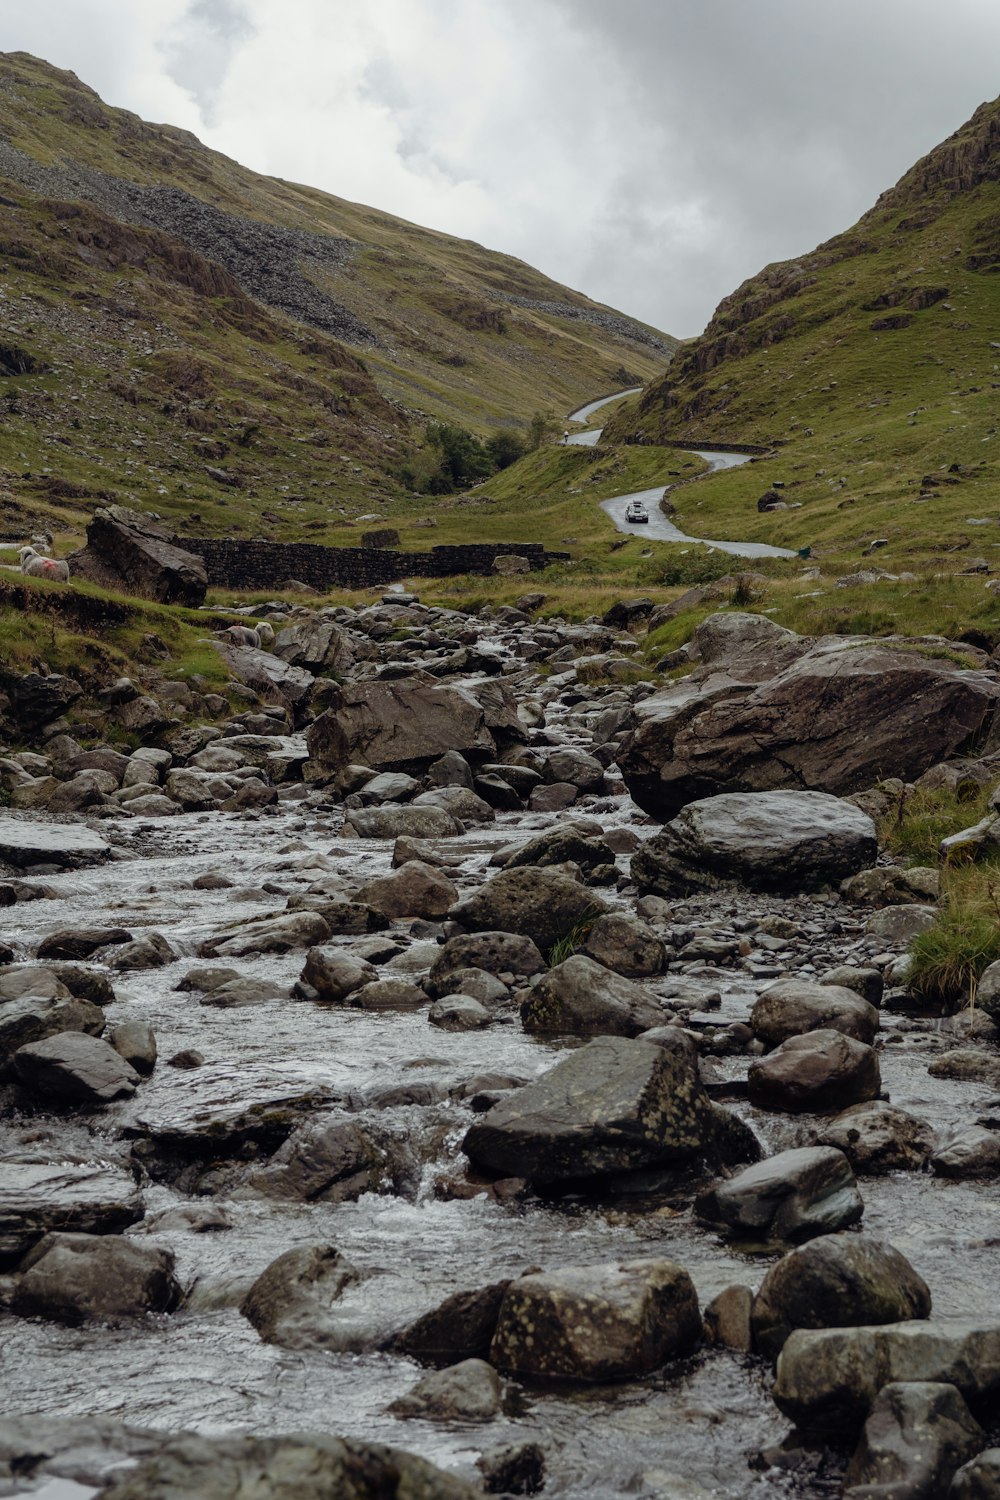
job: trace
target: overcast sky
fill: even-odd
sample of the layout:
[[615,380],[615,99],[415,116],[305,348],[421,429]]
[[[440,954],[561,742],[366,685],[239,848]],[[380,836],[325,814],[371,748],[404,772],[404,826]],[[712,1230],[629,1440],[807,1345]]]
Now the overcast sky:
[[0,50],[28,50],[76,73],[111,103],[192,130],[207,144],[260,171],[307,183],[520,256],[557,279],[681,337],[699,333],[719,300],[769,261],[795,256],[849,225],[917,159],[1000,91],[1000,3],[996,0],[723,0],[0,0]]

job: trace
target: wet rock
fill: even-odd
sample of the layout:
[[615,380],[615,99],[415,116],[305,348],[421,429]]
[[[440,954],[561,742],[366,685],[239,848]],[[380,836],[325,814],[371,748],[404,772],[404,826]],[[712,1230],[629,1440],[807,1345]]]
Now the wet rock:
[[875,1007],[849,989],[792,978],[778,981],[763,992],[751,1010],[750,1023],[755,1035],[769,1047],[777,1046],[791,1038],[812,1031],[832,1029],[866,1044],[871,1044],[879,1027],[879,1015]]
[[111,1029],[108,1039],[115,1050],[137,1073],[144,1077],[152,1074],[157,1058],[157,1046],[155,1036],[149,1023],[141,1020],[129,1020],[116,1025]]
[[420,987],[401,978],[387,978],[373,981],[352,992],[348,999],[351,1007],[373,1011],[396,1011],[405,1012],[419,1009],[428,1004],[428,995]]
[[562,811],[574,805],[579,795],[578,789],[570,783],[553,783],[555,784],[537,786],[530,791],[528,802],[529,809],[534,812],[543,812],[550,813]]
[[606,903],[590,889],[557,870],[525,867],[502,871],[451,911],[451,918],[473,932],[498,930],[530,938],[541,951],[547,951],[575,930],[608,910]]
[[510,993],[506,985],[493,975],[482,969],[476,968],[457,970],[451,977],[440,998],[452,995],[461,995],[470,996],[475,999],[491,1013],[508,1000]]
[[841,965],[821,975],[819,981],[820,985],[833,985],[851,990],[876,1007],[880,1005],[884,991],[884,979],[879,970],[871,967],[857,967],[850,965]]
[[122,928],[74,928],[51,934],[42,941],[37,950],[37,958],[42,959],[71,960],[85,958],[100,948],[133,941],[133,934]]
[[544,1489],[546,1470],[543,1450],[537,1443],[525,1442],[505,1445],[484,1451],[476,1462],[482,1477],[483,1487],[487,1494],[534,1495]]
[[526,866],[543,867],[575,862],[584,872],[613,861],[615,856],[604,838],[593,834],[587,834],[572,826],[564,827],[556,825],[515,848],[505,860],[504,869],[511,869]]
[[0,819],[0,861],[21,869],[44,864],[70,869],[94,865],[108,859],[111,847],[103,837],[81,824],[58,824],[17,821],[11,818]]
[[690,802],[675,819],[638,850],[632,859],[632,875],[642,891],[670,898],[711,891],[736,880],[752,890],[799,891],[837,882],[874,862],[878,850],[874,823],[852,804],[821,792],[781,791],[754,793],[732,793]]
[[66,1151],[55,1154],[28,1150],[0,1156],[0,1259],[18,1258],[52,1229],[95,1234],[114,1234],[143,1218],[143,1203],[134,1177],[108,1162],[82,1159]]
[[203,1006],[230,1009],[264,1004],[271,1000],[287,998],[287,991],[272,981],[242,977],[233,979],[216,986],[202,995],[200,1002]]
[[338,1327],[337,1304],[345,1288],[357,1280],[359,1272],[331,1245],[315,1245],[297,1248],[286,1252],[273,1261],[251,1286],[240,1306],[240,1312],[254,1327],[264,1342],[290,1349],[325,1348],[337,1351],[345,1347],[343,1330]]
[[842,883],[841,894],[849,903],[859,905],[871,905],[879,908],[902,904],[924,904],[936,902],[940,894],[940,872],[936,869],[922,866],[902,867],[876,867],[863,871]]
[[473,772],[466,758],[456,750],[449,750],[427,767],[426,779],[435,786],[460,786],[469,790],[473,790]]
[[493,807],[474,792],[458,786],[436,788],[420,794],[414,801],[413,807],[434,807],[444,810],[460,823],[468,827],[482,826],[494,822],[495,814]]
[[928,1065],[928,1072],[931,1077],[980,1082],[1000,1088],[1000,1058],[984,1049],[974,1048],[959,1048],[942,1053]]
[[262,1438],[243,1436],[206,1438],[183,1433],[164,1440],[158,1451],[114,1479],[101,1500],[227,1500],[238,1495],[253,1496],[253,1500],[331,1500],[334,1496],[352,1500],[387,1500],[388,1496],[416,1500],[478,1500],[478,1490],[422,1459],[397,1449],[314,1433],[306,1435]]
[[638,917],[614,911],[598,918],[588,932],[583,952],[600,964],[616,973],[632,978],[649,977],[660,973],[666,968],[666,951],[664,942]]
[[19,1048],[65,1032],[84,1032],[97,1037],[104,1031],[105,1019],[104,1011],[86,1001],[66,995],[66,998],[37,998],[30,996],[0,1005],[0,1066],[5,1067]]
[[94,1036],[74,1031],[61,1033],[21,1047],[13,1056],[13,1067],[22,1086],[32,1094],[42,1096],[55,1107],[105,1103],[117,1098],[132,1096],[140,1080],[138,1073],[106,1042]]
[[932,1500],[945,1494],[957,1469],[978,1452],[986,1438],[955,1386],[938,1382],[889,1383],[879,1391],[845,1476],[845,1500],[874,1500],[882,1495],[895,1500]]
[[502,1302],[510,1282],[505,1280],[481,1288],[459,1291],[409,1325],[392,1340],[392,1349],[420,1360],[444,1364],[488,1353],[496,1328]]
[[996,1024],[1000,1025],[1000,960],[989,965],[981,976],[976,991],[976,1003]]
[[843,1153],[828,1147],[793,1149],[754,1164],[699,1196],[695,1204],[698,1217],[736,1236],[795,1243],[852,1226],[863,1216],[863,1203],[850,1164]]
[[819,1029],[800,1036],[792,1036],[767,1056],[752,1063],[748,1075],[749,1098],[757,1107],[798,1112],[817,1112],[829,1109],[842,1109],[848,1105],[876,1098],[882,1086],[878,1058],[873,1048],[831,1029]]
[[874,913],[865,924],[865,933],[883,943],[909,945],[915,937],[933,927],[937,919],[936,908],[909,904],[886,907]]
[[753,1302],[752,1324],[755,1349],[774,1361],[792,1331],[797,1328],[811,1329],[893,1323],[930,1317],[931,1292],[909,1263],[894,1247],[863,1234],[826,1234],[789,1253],[769,1270]]
[[108,966],[120,972],[132,970],[148,970],[162,967],[175,961],[178,955],[161,933],[151,932],[141,938],[118,947],[107,959]]
[[71,993],[52,968],[27,965],[13,965],[0,971],[0,1002],[27,997],[41,999],[67,999]]
[[1000,1500],[1000,1448],[991,1448],[979,1454],[958,1470],[947,1493],[949,1500]]
[[237,1197],[247,1191],[255,1196],[291,1201],[336,1203],[354,1201],[364,1193],[404,1192],[419,1173],[414,1158],[405,1146],[390,1140],[385,1133],[351,1120],[335,1118],[309,1122],[294,1131],[264,1167],[251,1173],[245,1190],[238,1190]]
[[592,755],[575,747],[563,747],[551,751],[545,761],[545,775],[549,784],[569,784],[584,792],[594,792],[602,789],[604,778],[604,766]]
[[987,1315],[982,1320],[954,1318],[845,1329],[792,1332],[779,1358],[773,1396],[780,1409],[803,1430],[856,1428],[864,1421],[881,1387],[894,1382],[942,1381],[956,1387],[974,1412],[986,1410],[1000,1389],[1000,1323]]
[[527,1275],[511,1283],[504,1298],[489,1358],[500,1369],[522,1376],[596,1383],[641,1376],[674,1358],[691,1352],[701,1341],[702,1325],[695,1289],[686,1270],[670,1260],[645,1259],[595,1266],[560,1268],[551,1272]]
[[704,1318],[706,1340],[711,1346],[728,1348],[740,1353],[751,1353],[753,1346],[751,1323],[751,1313],[754,1297],[749,1287],[735,1284],[720,1293],[705,1307]]
[[466,1031],[483,1029],[491,1024],[492,1018],[490,1011],[471,995],[451,994],[434,1002],[428,1012],[428,1021],[442,1030],[453,1031]]
[[691,1159],[711,1150],[719,1125],[710,1108],[698,1075],[696,1054],[680,1033],[665,1046],[617,1037],[600,1037],[560,1059],[549,1072],[525,1087],[511,1091],[467,1131],[462,1148],[472,1161],[500,1173],[548,1183],[612,1174]]
[[407,1393],[393,1402],[388,1409],[393,1415],[434,1420],[487,1422],[500,1413],[502,1387],[499,1377],[491,1365],[480,1359],[472,1358],[424,1377]]
[[307,954],[305,963],[299,979],[312,988],[320,1000],[335,1004],[341,1004],[362,987],[378,979],[378,970],[370,963],[349,952],[339,949],[312,948]]
[[352,809],[347,816],[343,830],[343,836],[376,839],[396,839],[402,836],[417,839],[430,839],[456,836],[464,831],[464,825],[443,808],[434,806],[413,806],[409,806]]
[[[302,1120],[332,1102],[330,1088],[294,1082],[254,1064],[245,1064],[238,1070],[218,1064],[206,1068],[204,1056],[190,1048],[167,1059],[167,1064],[187,1075],[172,1079],[169,1091],[161,1091],[131,1111],[122,1133],[142,1146],[152,1143],[163,1155],[185,1161],[219,1160],[238,1155],[249,1143],[274,1152]],[[143,1155],[144,1163],[150,1167],[150,1156]]]
[[290,897],[286,906],[289,912],[311,913],[325,924],[327,937],[351,935],[359,936],[369,933],[383,931],[389,927],[389,920],[385,915],[366,903],[315,894],[302,894]]
[[366,884],[357,894],[360,901],[369,904],[389,918],[416,917],[435,919],[444,917],[458,898],[458,891],[455,885],[436,868],[417,860],[401,864],[392,874]]
[[206,940],[200,945],[199,954],[203,958],[226,957],[241,957],[264,953],[283,953],[299,948],[308,948],[324,943],[330,936],[330,926],[315,912],[297,911],[277,914],[242,924],[235,934],[224,932]]
[[932,1153],[931,1161],[934,1172],[939,1176],[955,1179],[1000,1176],[1000,1131],[988,1129],[976,1124],[961,1129]]
[[181,1302],[182,1290],[174,1275],[174,1256],[170,1251],[145,1246],[119,1236],[104,1236],[81,1233],[49,1233],[31,1250],[21,1263],[13,1297],[13,1309],[18,1315],[73,1325],[92,1320],[112,1320],[173,1311]]
[[818,1144],[835,1147],[846,1155],[856,1173],[879,1175],[898,1170],[919,1170],[924,1167],[933,1149],[934,1135],[930,1126],[918,1117],[881,1101],[872,1101],[852,1106],[837,1115],[823,1130],[818,1138]]
[[537,945],[530,938],[506,932],[482,931],[452,938],[438,951],[431,967],[428,982],[429,993],[438,996],[449,993],[456,975],[466,968],[477,968],[494,975],[509,974],[517,978],[529,978],[546,970],[546,963]]
[[694,637],[707,664],[687,678],[635,705],[640,727],[626,739],[619,761],[630,793],[643,809],[660,818],[673,818],[684,804],[722,792],[754,792],[795,786],[842,795],[859,792],[889,775],[910,781],[955,752],[992,717],[1000,697],[1000,686],[992,675],[863,638],[831,637],[778,641],[748,651],[737,641],[736,651],[710,661],[704,655],[709,622],[702,623]]
[[521,1004],[521,1020],[525,1031],[541,1034],[635,1037],[648,1029],[663,1025],[664,1009],[641,985],[614,973],[589,957],[577,954],[552,968],[525,995]]

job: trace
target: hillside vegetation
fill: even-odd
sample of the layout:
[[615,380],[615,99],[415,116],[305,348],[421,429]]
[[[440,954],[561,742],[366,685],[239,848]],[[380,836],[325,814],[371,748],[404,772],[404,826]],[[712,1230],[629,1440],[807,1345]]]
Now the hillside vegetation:
[[15,536],[38,524],[75,538],[95,504],[107,498],[157,511],[181,528],[212,535],[267,533],[332,543],[357,515],[386,507],[404,488],[400,476],[430,421],[460,424],[485,437],[509,425],[526,434],[534,413],[560,414],[596,393],[648,379],[663,369],[677,342],[552,281],[520,261],[308,188],[261,176],[206,148],[191,134],[108,107],[76,77],[19,52],[0,56],[0,534]]
[[[776,445],[773,462],[728,472],[701,490],[686,520],[704,536],[736,535],[797,548],[809,543],[820,556],[855,556],[874,541],[885,541],[876,561],[887,568],[974,554],[996,563],[1000,539],[997,403],[1000,372],[1000,101],[982,106],[965,126],[913,167],[854,227],[797,260],[769,266],[721,302],[702,337],[684,346],[666,374],[609,421],[606,437],[635,444],[703,440]],[[792,508],[758,516],[757,501],[774,480],[784,484],[783,498]]]

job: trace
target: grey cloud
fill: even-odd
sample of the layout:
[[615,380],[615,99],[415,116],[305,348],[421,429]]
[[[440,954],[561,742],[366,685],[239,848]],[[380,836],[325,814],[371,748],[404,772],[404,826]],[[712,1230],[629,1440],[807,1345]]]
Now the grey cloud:
[[253,35],[254,26],[245,0],[190,0],[169,38],[161,44],[168,76],[188,91],[195,100],[207,124],[214,124],[218,91],[236,50]]

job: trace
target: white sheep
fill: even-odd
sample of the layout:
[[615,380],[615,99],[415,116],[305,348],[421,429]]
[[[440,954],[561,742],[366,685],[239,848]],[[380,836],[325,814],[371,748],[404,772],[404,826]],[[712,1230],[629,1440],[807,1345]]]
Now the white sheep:
[[234,645],[248,648],[259,649],[261,643],[259,635],[256,629],[237,625],[232,625],[223,632]]
[[69,580],[69,568],[65,561],[54,559],[40,555],[31,545],[20,548],[19,556],[21,572],[26,575],[64,582]]

